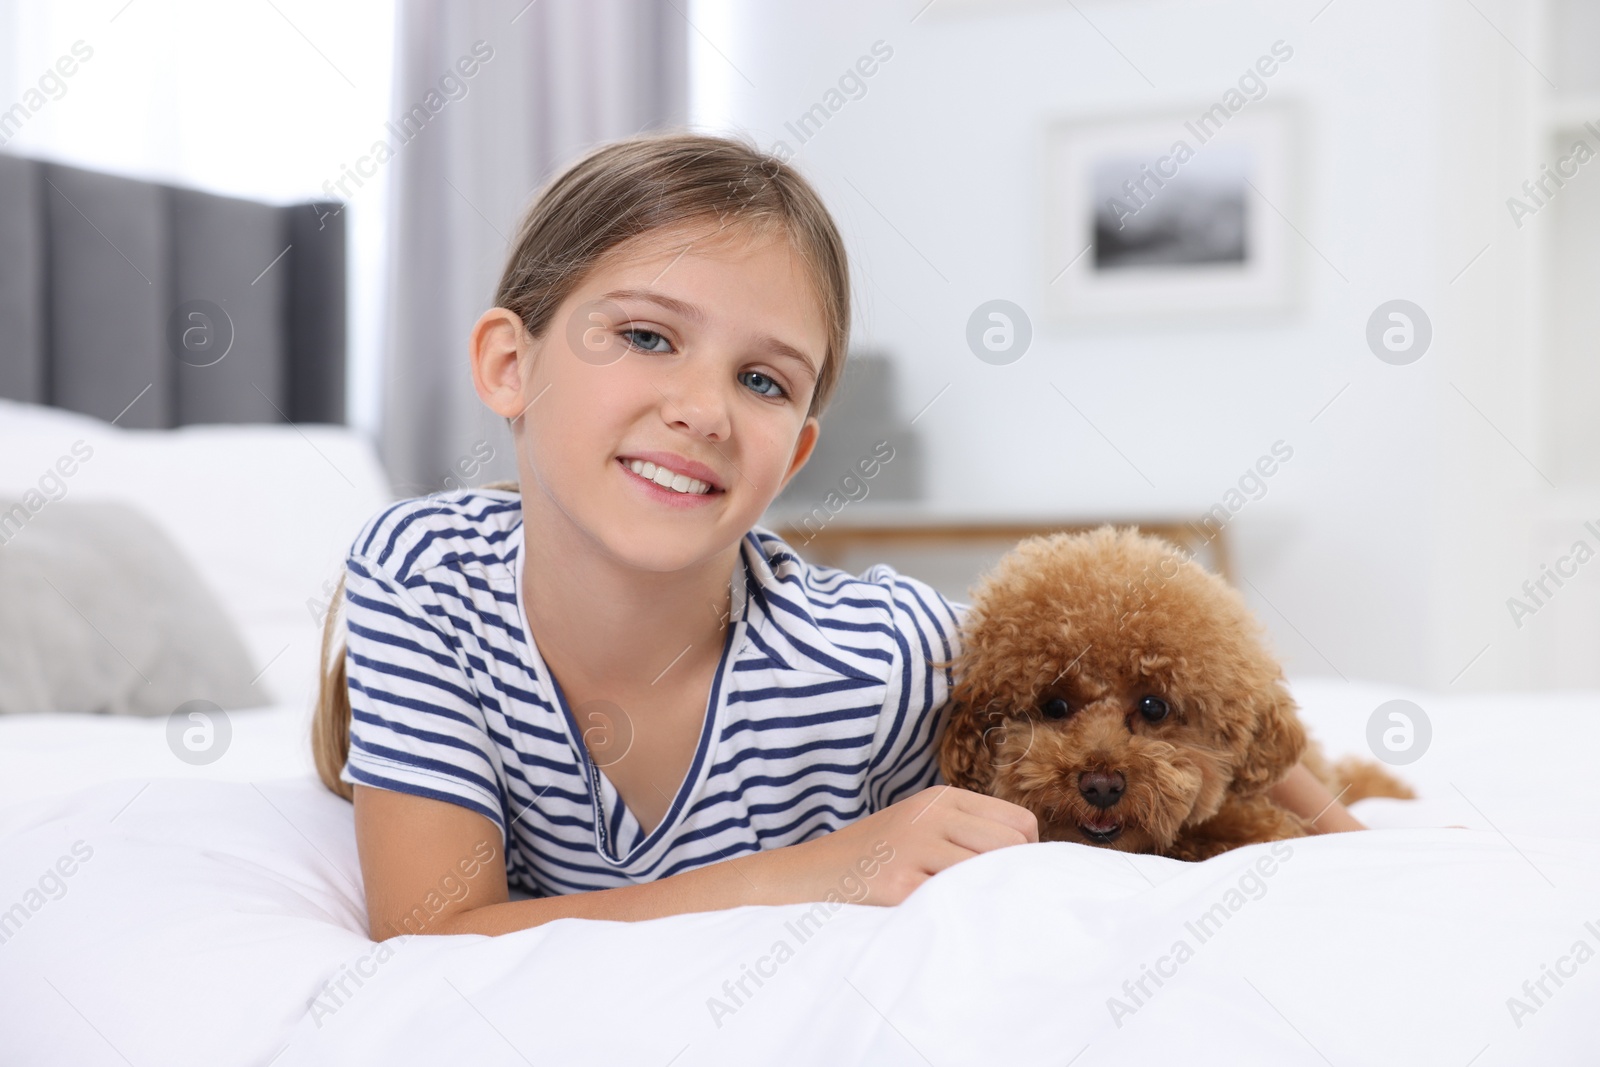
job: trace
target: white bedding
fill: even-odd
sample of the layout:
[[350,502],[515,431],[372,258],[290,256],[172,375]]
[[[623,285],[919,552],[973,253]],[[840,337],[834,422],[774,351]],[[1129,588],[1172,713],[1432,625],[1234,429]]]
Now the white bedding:
[[[1376,831],[1282,844],[1268,875],[1255,867],[1272,849],[1245,849],[1194,866],[1059,843],[1006,849],[956,865],[893,910],[850,905],[815,915],[809,938],[796,934],[810,908],[751,907],[632,924],[566,920],[503,937],[422,937],[378,947],[367,939],[350,808],[315,783],[306,741],[318,632],[305,601],[320,596],[353,532],[389,495],[369,446],[351,432],[329,428],[207,428],[147,435],[0,401],[0,491],[27,485],[80,435],[94,441],[97,455],[70,480],[69,494],[131,498],[152,508],[235,612],[277,703],[231,714],[233,741],[216,763],[190,767],[167,748],[165,720],[38,715],[0,718],[0,1064],[570,1063],[676,1065],[726,1063],[1039,1064],[1246,1063],[1491,1065],[1595,1062],[1600,1030],[1600,962],[1573,950],[1600,951],[1600,692],[1446,695],[1309,677],[1292,683],[1304,717],[1332,755],[1364,751],[1367,716],[1392,697],[1417,701],[1433,721],[1432,747],[1400,773],[1423,793],[1421,802],[1364,801],[1353,810]],[[1186,925],[1221,904],[1204,943]],[[1145,966],[1171,972],[1157,987]],[[1544,967],[1571,970],[1557,986]]]
[[[893,910],[852,905],[817,915],[801,941],[803,907],[752,907],[631,924],[567,920],[503,937],[420,937],[382,948],[366,939],[350,809],[305,775],[275,781],[131,780],[9,805],[0,824],[0,909],[20,903],[29,911],[0,946],[0,1024],[6,1063],[152,1063],[645,1063],[1125,1064],[1151,1062],[1159,1051],[1196,1063],[1472,1064],[1588,1063],[1599,1035],[1600,962],[1572,957],[1576,941],[1600,952],[1600,791],[1588,765],[1600,739],[1600,693],[1438,697],[1382,687],[1302,678],[1293,685],[1308,720],[1335,753],[1354,749],[1372,707],[1396,695],[1418,700],[1434,722],[1433,748],[1402,773],[1424,791],[1423,802],[1364,801],[1354,811],[1378,831],[1284,843],[1268,874],[1253,866],[1272,851],[1263,845],[1194,865],[1057,843],[1003,850],[956,865]],[[235,750],[261,766],[298,757],[297,709],[279,708],[236,736]],[[160,750],[132,730],[103,746],[166,770]],[[31,900],[29,894],[78,841],[93,854]],[[771,975],[733,1000],[747,967]],[[1203,941],[1187,926],[1219,904]],[[49,762],[41,730],[30,741],[36,762]],[[1556,987],[1545,966],[1574,972]],[[1544,978],[1539,1004],[1522,986]],[[1145,966],[1171,973],[1158,988]],[[1145,978],[1138,1000],[1122,986]],[[0,729],[8,752],[19,732]]]

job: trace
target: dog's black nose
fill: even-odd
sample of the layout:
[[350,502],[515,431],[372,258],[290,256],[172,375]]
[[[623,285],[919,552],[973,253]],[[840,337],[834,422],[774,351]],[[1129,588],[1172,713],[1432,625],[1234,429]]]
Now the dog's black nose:
[[1081,794],[1088,802],[1098,808],[1107,809],[1118,803],[1125,789],[1125,778],[1120,772],[1107,773],[1097,772],[1088,772],[1080,775],[1078,786]]

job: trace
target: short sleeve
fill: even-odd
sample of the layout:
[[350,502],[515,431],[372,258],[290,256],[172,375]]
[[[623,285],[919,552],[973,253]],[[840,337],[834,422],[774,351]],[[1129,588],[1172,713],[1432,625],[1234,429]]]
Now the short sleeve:
[[882,563],[868,570],[862,577],[881,585],[888,591],[894,641],[889,678],[866,779],[868,813],[876,812],[943,780],[938,769],[937,749],[945,718],[952,679],[950,663],[959,655],[959,623],[968,605],[951,602],[925,582],[902,575]]
[[349,755],[340,780],[459,804],[485,816],[506,832],[497,750],[488,732],[484,711],[473,687],[458,641],[441,621],[444,613],[431,614],[413,593],[370,560],[355,553],[347,560],[345,593],[346,667],[351,714]]

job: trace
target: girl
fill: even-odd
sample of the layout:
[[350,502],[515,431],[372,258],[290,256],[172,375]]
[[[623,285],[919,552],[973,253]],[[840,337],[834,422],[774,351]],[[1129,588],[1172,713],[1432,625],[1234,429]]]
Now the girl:
[[786,164],[730,139],[671,133],[603,145],[552,181],[523,218],[492,307],[472,329],[469,356],[478,396],[512,426],[519,483],[402,501],[370,520],[353,542],[344,577],[345,654],[337,655],[330,611],[313,739],[319,774],[330,789],[352,799],[372,938],[408,933],[503,933],[566,917],[632,920],[760,903],[897,903],[931,875],[980,852],[1039,839],[1033,813],[1000,799],[936,784],[935,740],[958,623],[954,606],[929,586],[879,564],[858,577],[806,564],[756,521],[813,451],[820,415],[839,381],[849,333],[848,269],[841,238],[815,191]]

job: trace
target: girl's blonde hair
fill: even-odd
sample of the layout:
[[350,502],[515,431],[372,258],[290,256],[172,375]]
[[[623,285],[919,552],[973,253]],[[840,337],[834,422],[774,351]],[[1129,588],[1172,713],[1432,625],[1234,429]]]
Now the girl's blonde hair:
[[[660,228],[715,223],[718,229],[757,236],[780,231],[809,270],[826,324],[827,346],[807,414],[820,416],[838,387],[851,326],[848,262],[839,231],[815,190],[793,167],[745,142],[718,136],[676,132],[644,135],[600,145],[559,174],[538,193],[523,216],[495,293],[495,305],[516,312],[533,338],[544,337],[557,310],[603,256],[625,242]],[[354,788],[339,778],[348,756],[350,714],[343,644],[338,639],[340,611],[345,596],[342,573],[324,622],[318,696],[313,717],[311,742],[318,776],[330,791],[351,800]],[[516,483],[499,483],[494,488],[518,489]]]

